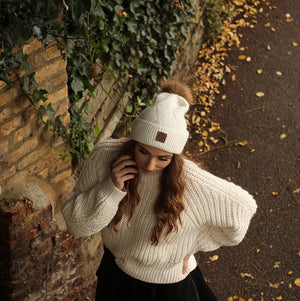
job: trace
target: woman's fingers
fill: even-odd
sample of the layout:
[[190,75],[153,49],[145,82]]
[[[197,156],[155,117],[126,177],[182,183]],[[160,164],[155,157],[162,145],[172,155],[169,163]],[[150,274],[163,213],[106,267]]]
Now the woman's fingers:
[[112,169],[116,171],[119,171],[123,169],[124,167],[129,166],[135,166],[136,164],[137,163],[133,160],[132,160],[131,156],[127,155],[122,155],[124,156],[120,156],[112,165]]
[[123,184],[128,180],[134,178],[138,171],[135,167],[136,166],[136,162],[128,155],[121,155],[112,165],[112,172],[111,177],[114,184],[121,190],[123,190],[125,185]]
[[132,157],[129,155],[122,155],[118,157],[114,162],[112,166],[116,166],[117,165],[121,162],[125,160],[132,160]]

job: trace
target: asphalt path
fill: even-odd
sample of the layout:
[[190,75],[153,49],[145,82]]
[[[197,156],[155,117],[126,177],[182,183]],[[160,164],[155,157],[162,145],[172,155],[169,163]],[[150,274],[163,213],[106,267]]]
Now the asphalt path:
[[[233,69],[231,74],[226,75],[226,84],[222,88],[211,113],[213,120],[220,123],[222,130],[228,134],[228,141],[247,141],[247,145],[242,146],[231,143],[197,158],[214,174],[230,180],[243,187],[255,196],[259,209],[253,219],[246,237],[242,243],[235,247],[224,247],[213,252],[198,254],[199,264],[208,282],[221,301],[242,300],[268,300],[300,301],[300,288],[295,283],[300,276],[300,223],[299,198],[300,178],[299,173],[300,149],[299,145],[300,103],[300,0],[271,0],[268,5],[264,3],[258,17],[258,22],[255,27],[242,29],[241,45],[245,50],[234,48],[229,52],[226,61]],[[241,53],[251,58],[249,62],[237,59]],[[232,82],[231,77],[234,72],[236,80]],[[226,100],[222,100],[221,95],[227,95]],[[190,151],[193,158],[192,147]]]

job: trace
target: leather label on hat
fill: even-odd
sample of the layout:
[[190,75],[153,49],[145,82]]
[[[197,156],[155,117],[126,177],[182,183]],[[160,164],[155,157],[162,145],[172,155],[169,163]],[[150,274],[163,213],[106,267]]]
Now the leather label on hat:
[[158,131],[156,137],[156,141],[163,143],[165,142],[167,135],[168,134]]

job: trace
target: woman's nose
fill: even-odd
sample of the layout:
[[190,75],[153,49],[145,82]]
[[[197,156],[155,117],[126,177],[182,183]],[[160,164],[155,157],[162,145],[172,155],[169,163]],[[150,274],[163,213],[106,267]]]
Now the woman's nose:
[[154,170],[155,166],[155,161],[153,159],[149,159],[146,163],[146,168],[149,172],[150,171]]

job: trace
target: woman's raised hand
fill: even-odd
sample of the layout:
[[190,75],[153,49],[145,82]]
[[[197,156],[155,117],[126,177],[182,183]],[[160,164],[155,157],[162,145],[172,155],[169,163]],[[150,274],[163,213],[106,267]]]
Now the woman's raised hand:
[[121,190],[124,190],[125,184],[124,184],[126,181],[131,179],[135,177],[138,172],[137,168],[136,167],[136,163],[132,158],[130,155],[121,155],[112,165],[112,170],[111,176],[112,180],[116,187],[117,187]]

